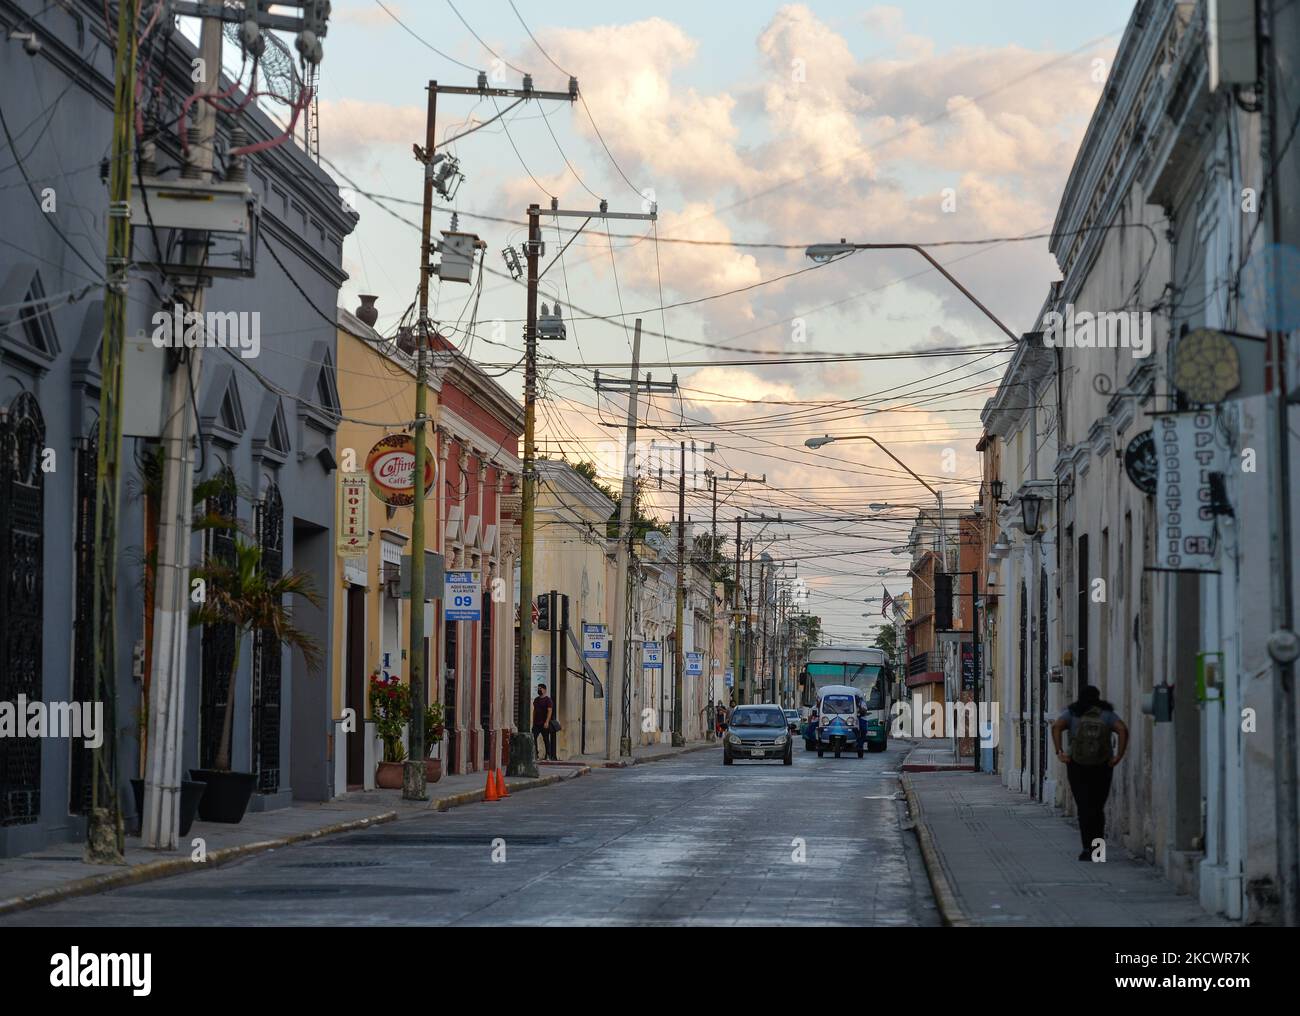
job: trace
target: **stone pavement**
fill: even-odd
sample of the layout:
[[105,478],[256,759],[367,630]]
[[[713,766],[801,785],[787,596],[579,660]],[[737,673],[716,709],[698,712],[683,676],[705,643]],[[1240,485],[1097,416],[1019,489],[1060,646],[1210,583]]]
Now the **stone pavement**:
[[[248,814],[236,825],[196,821],[176,852],[161,852],[143,848],[139,837],[127,836],[125,866],[92,865],[82,861],[82,843],[61,843],[35,853],[0,860],[0,914],[195,870],[195,839],[203,839],[207,868],[295,843],[481,801],[485,793],[486,773],[445,776],[429,788],[429,802],[403,801],[400,790],[355,791],[325,803],[300,802],[292,807]],[[589,765],[547,767],[539,778],[507,777],[506,786],[512,793],[549,785],[587,774]]]
[[1082,862],[1077,859],[1080,848],[1077,824],[1023,795],[1007,790],[996,775],[950,772],[904,772],[902,780],[938,906],[946,924],[957,926],[1221,926],[1233,924],[1204,912],[1192,897],[1178,894],[1155,867],[1133,857],[1119,844],[1109,845],[1105,863]]

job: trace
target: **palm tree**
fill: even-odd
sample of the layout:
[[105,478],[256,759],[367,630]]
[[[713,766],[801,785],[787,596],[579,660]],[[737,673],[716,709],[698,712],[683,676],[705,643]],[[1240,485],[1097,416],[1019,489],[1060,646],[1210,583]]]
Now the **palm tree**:
[[232,626],[235,630],[235,648],[232,659],[219,748],[213,766],[216,771],[229,771],[231,766],[234,690],[240,659],[240,648],[245,635],[255,631],[267,631],[282,643],[300,650],[310,668],[318,670],[322,660],[321,648],[314,638],[294,625],[291,611],[285,604],[286,597],[297,594],[319,608],[320,600],[308,574],[294,570],[272,580],[261,567],[261,550],[256,544],[236,538],[234,557],[230,561],[210,560],[194,570],[194,576],[204,581],[204,600],[190,612],[190,626],[211,624]]

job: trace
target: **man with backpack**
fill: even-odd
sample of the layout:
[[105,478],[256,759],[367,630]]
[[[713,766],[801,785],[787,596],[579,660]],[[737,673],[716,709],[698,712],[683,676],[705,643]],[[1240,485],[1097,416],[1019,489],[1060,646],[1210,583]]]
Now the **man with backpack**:
[[[1089,685],[1084,687],[1078,700],[1065,709],[1050,728],[1058,760],[1066,764],[1069,785],[1077,807],[1082,849],[1078,860],[1091,860],[1095,840],[1104,840],[1105,808],[1111,785],[1113,768],[1122,760],[1127,748],[1129,736],[1128,729],[1109,702],[1102,700],[1099,688]],[[1062,734],[1068,729],[1070,733],[1069,753],[1062,750]],[[1117,734],[1118,748],[1112,745],[1111,733]]]

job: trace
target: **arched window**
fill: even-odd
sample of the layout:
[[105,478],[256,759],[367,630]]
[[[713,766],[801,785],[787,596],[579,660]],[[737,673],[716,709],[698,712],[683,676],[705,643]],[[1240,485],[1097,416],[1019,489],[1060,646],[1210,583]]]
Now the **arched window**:
[[[210,768],[214,765],[220,746],[225,705],[230,689],[230,669],[234,659],[236,631],[233,625],[215,624],[203,626],[200,700],[200,768]],[[229,465],[223,465],[214,479],[218,487],[206,500],[206,513],[211,518],[235,520],[237,516],[237,489],[234,475]],[[208,560],[234,562],[236,529],[217,526],[206,531],[205,556]]]
[[[20,694],[28,701],[42,700],[44,529],[43,505],[44,477],[40,462],[45,444],[45,427],[39,404],[31,392],[21,392],[0,413],[0,519],[4,520],[0,533],[0,627],[0,701],[15,702]],[[0,826],[37,822],[40,810],[40,738],[0,737]]]
[[[280,783],[281,677],[281,642],[270,633],[260,630],[254,633],[252,663],[253,668],[252,723],[253,764],[259,793],[273,793],[278,791]],[[283,574],[284,516],[282,499],[277,486],[272,481],[258,506],[256,516],[257,536],[261,552],[260,565],[268,579],[278,579]]]

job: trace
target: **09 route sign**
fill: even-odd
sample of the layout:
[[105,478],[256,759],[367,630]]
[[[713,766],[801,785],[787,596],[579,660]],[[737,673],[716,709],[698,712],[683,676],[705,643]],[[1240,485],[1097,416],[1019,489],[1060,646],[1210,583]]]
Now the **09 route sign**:
[[480,573],[474,569],[465,571],[449,571],[445,572],[444,593],[445,619],[449,621],[479,621],[481,617],[481,590]]

